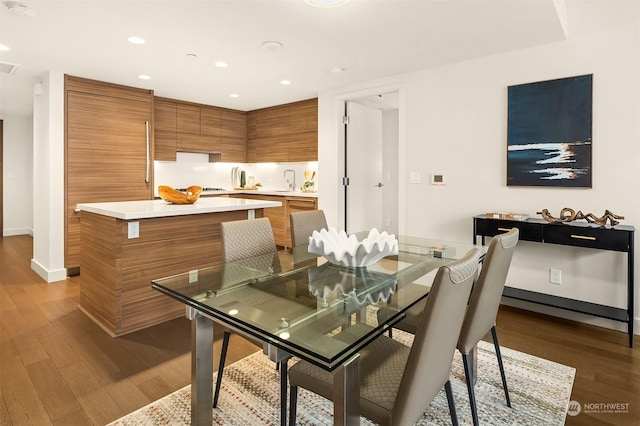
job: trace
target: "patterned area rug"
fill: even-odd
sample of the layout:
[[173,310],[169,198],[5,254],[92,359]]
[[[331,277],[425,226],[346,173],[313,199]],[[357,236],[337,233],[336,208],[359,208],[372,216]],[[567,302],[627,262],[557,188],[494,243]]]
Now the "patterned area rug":
[[[478,350],[478,378],[476,393],[480,423],[493,426],[532,425],[564,425],[575,373],[574,368],[501,347],[512,404],[512,409],[506,406],[493,344],[480,342]],[[272,363],[260,351],[225,368],[218,408],[213,410],[213,425],[279,425],[279,374]],[[110,426],[131,425],[190,425],[190,385],[181,389],[110,424]],[[332,425],[333,403],[300,388],[298,398],[297,425]],[[460,354],[456,352],[452,368],[451,379],[458,419],[461,424],[472,424],[469,403]],[[445,393],[443,389],[417,424],[421,425],[451,425]],[[408,345],[413,340],[411,335],[394,329],[394,338]],[[361,418],[361,425],[373,425],[368,419]]]

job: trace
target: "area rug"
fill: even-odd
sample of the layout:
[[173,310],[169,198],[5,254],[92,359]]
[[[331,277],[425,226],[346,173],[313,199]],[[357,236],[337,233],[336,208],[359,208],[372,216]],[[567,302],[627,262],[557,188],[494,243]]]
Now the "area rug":
[[[507,408],[493,345],[486,342],[480,342],[478,349],[478,381],[475,389],[480,423],[493,426],[534,425],[564,425],[575,373],[574,368],[502,347],[502,354],[513,408]],[[218,408],[213,409],[213,425],[279,425],[279,374],[270,360],[259,351],[225,368]],[[190,385],[175,392],[111,423],[110,426],[151,425],[190,425]],[[300,388],[298,398],[297,425],[333,425],[333,407],[332,402]],[[472,424],[469,403],[460,354],[456,352],[452,368],[451,379],[458,419],[461,424]],[[422,425],[451,425],[445,392],[441,391],[417,424]],[[413,336],[394,329],[394,338],[407,344],[411,343]],[[374,425],[369,420],[362,418],[361,425]]]

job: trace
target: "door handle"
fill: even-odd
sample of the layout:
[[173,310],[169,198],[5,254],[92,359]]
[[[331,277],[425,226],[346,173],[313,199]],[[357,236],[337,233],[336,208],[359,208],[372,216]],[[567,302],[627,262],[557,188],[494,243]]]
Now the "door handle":
[[384,186],[384,184],[380,182],[378,182],[376,186],[379,187],[379,188]]

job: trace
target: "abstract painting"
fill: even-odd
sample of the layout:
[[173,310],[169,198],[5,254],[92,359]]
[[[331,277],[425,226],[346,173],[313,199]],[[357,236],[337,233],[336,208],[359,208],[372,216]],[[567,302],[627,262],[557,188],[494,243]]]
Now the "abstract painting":
[[508,86],[507,186],[581,187],[591,188],[592,184],[592,74],[539,82]]

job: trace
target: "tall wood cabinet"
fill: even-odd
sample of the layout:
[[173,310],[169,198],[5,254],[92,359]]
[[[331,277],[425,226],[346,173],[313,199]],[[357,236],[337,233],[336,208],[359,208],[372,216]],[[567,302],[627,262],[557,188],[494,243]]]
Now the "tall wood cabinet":
[[80,216],[75,210],[77,204],[83,203],[153,199],[152,116],[153,92],[149,91],[90,80],[65,75],[65,266],[71,275],[78,272],[80,261]]

